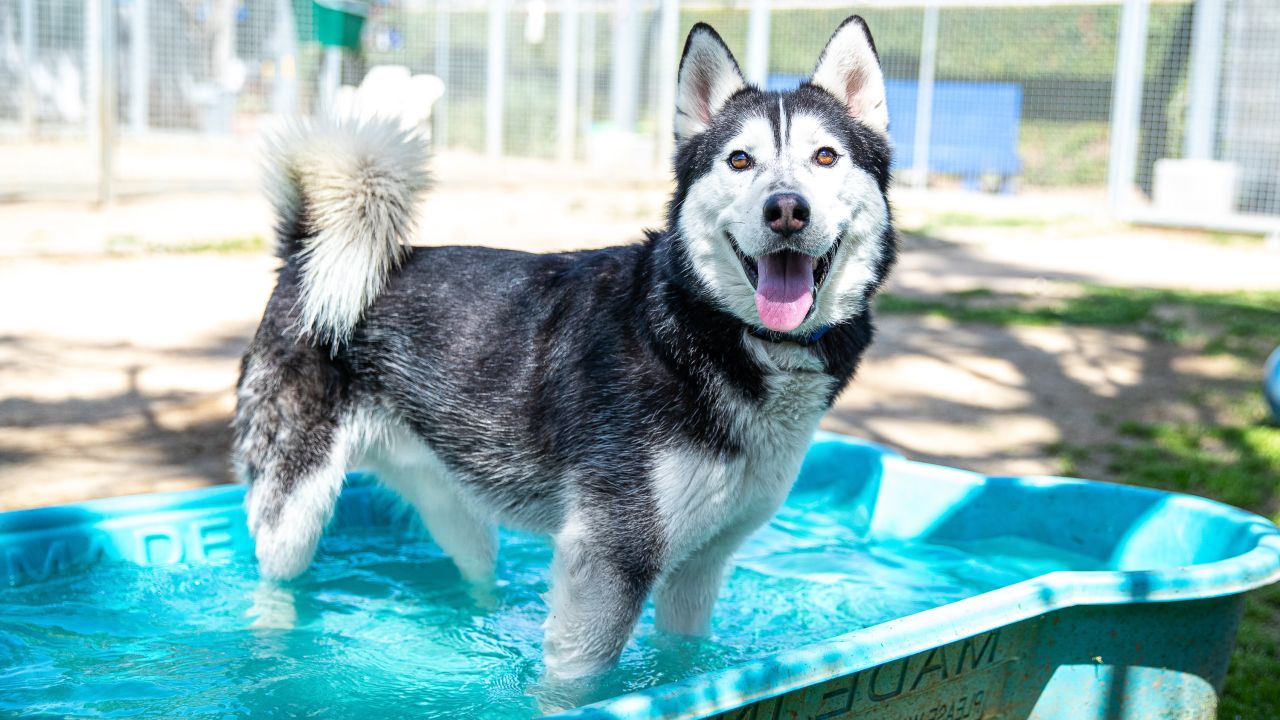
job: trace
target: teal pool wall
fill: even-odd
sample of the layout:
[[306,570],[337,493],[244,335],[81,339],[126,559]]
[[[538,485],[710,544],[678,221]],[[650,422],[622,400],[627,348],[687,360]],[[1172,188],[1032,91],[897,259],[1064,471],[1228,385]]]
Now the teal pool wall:
[[[793,493],[793,501],[819,503],[870,538],[921,541],[962,547],[987,541],[1026,540],[1093,559],[1097,570],[1055,572],[963,600],[709,674],[607,700],[556,716],[564,718],[734,718],[766,720],[853,718],[931,720],[998,718],[1214,718],[1242,609],[1244,592],[1280,580],[1280,530],[1261,517],[1201,498],[1104,483],[1061,478],[987,477],[961,470],[911,462],[878,445],[825,433],[816,437]],[[0,514],[0,569],[10,584],[36,582],[110,559],[153,565],[208,562],[253,551],[242,508],[243,487],[225,486],[185,492],[132,496]],[[404,521],[400,507],[358,473],[341,497],[335,525],[383,525]]]

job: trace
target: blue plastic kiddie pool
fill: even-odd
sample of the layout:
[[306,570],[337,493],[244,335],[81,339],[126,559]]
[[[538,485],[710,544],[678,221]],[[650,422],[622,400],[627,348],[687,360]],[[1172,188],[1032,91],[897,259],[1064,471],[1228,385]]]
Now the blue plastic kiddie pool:
[[0,715],[87,716],[532,717],[563,706],[569,695],[587,703],[559,716],[583,718],[905,718],[929,720],[1000,718],[1209,718],[1214,716],[1247,590],[1280,580],[1280,530],[1260,517],[1202,498],[1074,479],[993,477],[905,460],[884,447],[823,433],[815,441],[788,504],[741,551],[720,599],[711,638],[696,641],[657,634],[648,609],[615,671],[571,692],[540,680],[540,633],[549,549],[541,538],[504,534],[497,588],[489,598],[470,594],[448,562],[389,496],[358,475],[349,483],[314,565],[295,586],[297,624],[290,630],[250,630],[244,614],[255,602],[256,573],[238,486],[129,497],[0,514],[0,550],[9,587],[0,589]]

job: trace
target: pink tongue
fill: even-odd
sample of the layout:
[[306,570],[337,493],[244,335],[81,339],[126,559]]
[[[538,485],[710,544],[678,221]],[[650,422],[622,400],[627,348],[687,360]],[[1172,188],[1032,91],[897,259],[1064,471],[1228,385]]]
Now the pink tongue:
[[812,292],[814,284],[812,259],[805,255],[789,250],[764,256],[758,260],[758,281],[755,297],[755,301],[761,320],[768,329],[779,332],[790,332],[802,324],[812,304]]

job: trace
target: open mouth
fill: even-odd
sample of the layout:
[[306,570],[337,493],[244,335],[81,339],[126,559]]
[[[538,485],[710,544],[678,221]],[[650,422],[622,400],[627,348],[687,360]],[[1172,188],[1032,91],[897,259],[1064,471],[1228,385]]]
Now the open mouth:
[[728,239],[744,269],[745,274],[755,290],[755,302],[762,322],[767,328],[776,332],[791,332],[800,326],[812,311],[818,290],[826,278],[839,243],[835,242],[823,256],[815,257],[792,250],[783,250],[754,258],[744,253],[731,234]]

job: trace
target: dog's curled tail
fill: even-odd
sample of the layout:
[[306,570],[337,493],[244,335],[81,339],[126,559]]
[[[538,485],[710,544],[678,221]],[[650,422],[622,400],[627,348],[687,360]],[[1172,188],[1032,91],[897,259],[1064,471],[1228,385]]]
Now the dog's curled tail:
[[359,121],[352,120],[294,121],[267,139],[266,189],[277,216],[277,253],[288,262],[296,263],[299,274],[298,328],[321,342],[337,345],[346,341],[363,313],[384,287],[389,275],[407,255],[419,199],[427,187],[427,140],[414,130],[402,130],[397,121],[377,118]]

